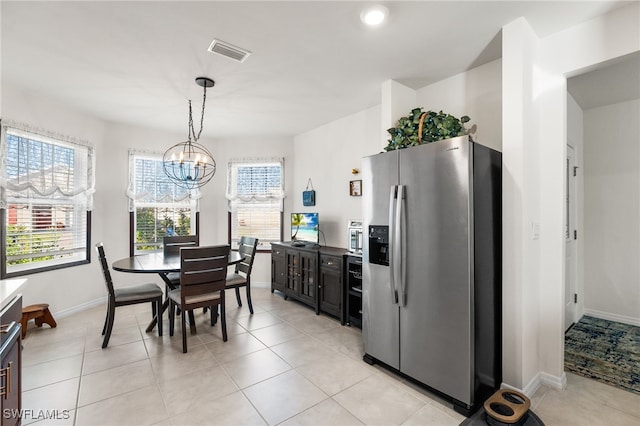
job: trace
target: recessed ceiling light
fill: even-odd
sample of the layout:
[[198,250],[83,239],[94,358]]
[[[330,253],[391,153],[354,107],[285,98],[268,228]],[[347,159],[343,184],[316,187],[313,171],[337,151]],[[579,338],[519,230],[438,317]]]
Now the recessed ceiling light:
[[384,22],[389,12],[385,6],[380,5],[377,5],[364,9],[361,13],[360,17],[362,22],[367,25],[372,26],[378,26]]

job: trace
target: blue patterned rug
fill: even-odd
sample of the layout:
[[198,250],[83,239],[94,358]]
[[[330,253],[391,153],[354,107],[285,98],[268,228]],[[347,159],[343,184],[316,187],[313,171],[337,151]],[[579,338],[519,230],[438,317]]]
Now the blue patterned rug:
[[640,327],[610,321],[587,316],[583,316],[565,335],[565,370],[586,377],[591,378],[636,393],[640,394]]

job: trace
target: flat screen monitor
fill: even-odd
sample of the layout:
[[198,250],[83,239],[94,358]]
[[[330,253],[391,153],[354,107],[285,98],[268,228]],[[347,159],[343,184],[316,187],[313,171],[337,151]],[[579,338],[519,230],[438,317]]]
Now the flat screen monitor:
[[291,240],[294,241],[304,242],[314,244],[318,244],[319,240],[319,228],[318,213],[291,213]]

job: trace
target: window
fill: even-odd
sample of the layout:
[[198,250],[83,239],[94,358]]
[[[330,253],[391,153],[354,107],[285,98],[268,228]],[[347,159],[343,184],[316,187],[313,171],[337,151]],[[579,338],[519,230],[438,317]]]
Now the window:
[[23,125],[3,123],[2,128],[0,156],[0,175],[2,179],[0,205],[2,220],[2,249],[1,276],[6,278],[88,263],[90,259],[90,223],[94,182],[93,148],[84,142],[38,130],[32,130]]
[[199,190],[191,191],[178,187],[164,173],[161,154],[153,154],[131,151],[129,155],[129,166],[130,174],[128,195],[130,200],[131,229],[132,231],[130,253],[138,254],[162,250],[163,240],[164,235],[190,235],[197,234],[198,227],[197,200],[199,196]]
[[283,158],[277,159],[259,159],[233,160],[229,162],[228,172],[227,195],[229,202],[230,244],[236,249],[241,236],[255,237],[259,239],[259,249],[270,250],[270,242],[282,241],[282,216],[284,193]]

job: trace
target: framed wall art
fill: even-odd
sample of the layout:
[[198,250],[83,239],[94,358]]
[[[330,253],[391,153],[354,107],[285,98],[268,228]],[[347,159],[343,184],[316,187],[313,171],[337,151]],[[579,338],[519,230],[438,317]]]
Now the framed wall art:
[[351,196],[361,196],[362,194],[362,180],[351,180],[350,183],[349,192]]
[[303,192],[303,205],[306,206],[315,206],[315,189],[314,191],[310,177],[306,188]]

